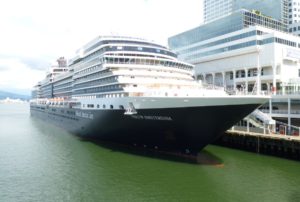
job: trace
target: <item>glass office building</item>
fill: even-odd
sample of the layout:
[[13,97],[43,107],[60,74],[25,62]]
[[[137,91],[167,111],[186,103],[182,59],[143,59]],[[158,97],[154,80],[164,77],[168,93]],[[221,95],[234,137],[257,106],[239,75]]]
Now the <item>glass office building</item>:
[[180,56],[182,53],[180,47],[191,45],[195,45],[196,43],[227,34],[254,25],[258,25],[276,30],[286,32],[287,30],[287,25],[277,20],[246,10],[242,9],[235,12],[228,16],[219,19],[209,23],[204,24],[200,26],[177,35],[169,38],[168,42],[171,49],[175,50]]
[[231,14],[237,10],[243,9],[252,10],[257,10],[266,16],[269,16],[286,24],[288,23],[288,14],[289,10],[288,3],[289,0],[234,0],[204,0],[204,23],[210,22],[214,20]]
[[233,0],[204,0],[204,23],[209,22],[213,20],[230,14],[233,12]]

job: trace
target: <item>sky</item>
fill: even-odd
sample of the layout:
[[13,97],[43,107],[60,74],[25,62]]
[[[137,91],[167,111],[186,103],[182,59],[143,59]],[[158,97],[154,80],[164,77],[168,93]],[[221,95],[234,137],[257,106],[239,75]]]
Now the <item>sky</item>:
[[139,37],[155,41],[167,46],[167,38],[200,25],[203,21],[203,0],[117,0],[41,0],[10,0],[1,2],[0,13],[0,90],[14,92],[29,95],[32,88],[36,83],[44,78],[47,70],[61,55],[69,59],[75,54],[75,51],[96,37],[102,35],[114,35]]

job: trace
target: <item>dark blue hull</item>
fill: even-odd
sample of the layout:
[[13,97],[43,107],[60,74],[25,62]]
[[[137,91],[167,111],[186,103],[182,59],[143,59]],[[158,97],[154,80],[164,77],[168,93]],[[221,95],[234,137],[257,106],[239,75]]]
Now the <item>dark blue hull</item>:
[[169,108],[159,109],[140,109],[136,115],[125,115],[123,110],[83,110],[79,109],[31,106],[31,116],[36,117],[56,125],[70,132],[83,137],[90,138],[96,138],[101,140],[133,145],[145,145],[152,148],[161,148],[175,150],[183,150],[198,151],[216,139],[225,131],[241,119],[250,113],[260,105],[258,104],[249,104],[245,105],[236,105],[200,107]]

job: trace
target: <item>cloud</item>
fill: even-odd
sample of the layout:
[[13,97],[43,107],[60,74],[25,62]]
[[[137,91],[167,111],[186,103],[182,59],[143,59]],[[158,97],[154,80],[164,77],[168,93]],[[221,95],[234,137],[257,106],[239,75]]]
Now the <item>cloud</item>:
[[[22,87],[31,85],[27,78],[32,78],[29,80],[39,79],[40,71],[48,68],[52,62],[61,56],[72,57],[76,50],[97,36],[114,34],[128,36],[134,36],[154,40],[167,46],[167,38],[178,33],[199,25],[201,22],[202,1],[196,0],[163,1],[159,0],[87,0],[83,1],[63,0],[47,0],[43,1],[37,0],[9,0],[2,3],[0,9],[0,23],[1,27],[0,48],[0,86],[7,85],[13,86],[24,81]],[[20,73],[24,74],[23,77],[14,75]]]
[[27,57],[23,58],[20,58],[20,62],[24,64],[28,67],[35,70],[41,70],[45,71],[45,70],[49,69],[49,68],[51,64],[50,58],[46,59],[48,58],[34,58]]
[[[13,60],[16,63],[25,65],[26,66],[29,68],[37,70],[42,70],[46,71],[50,67],[51,63],[52,62],[50,57],[28,57],[20,55],[0,55],[0,71],[9,70],[11,66],[6,64],[9,64],[11,64]],[[7,62],[7,61],[11,61],[8,63]]]
[[20,61],[13,59],[0,59],[0,67],[2,70],[0,76],[0,88],[3,89],[8,89],[12,88],[21,89],[30,89],[40,80],[45,76],[45,71],[43,70],[39,70],[33,69],[29,67],[25,64]]
[[0,64],[0,72],[7,71],[10,69],[9,67],[5,66],[2,65],[4,64]]

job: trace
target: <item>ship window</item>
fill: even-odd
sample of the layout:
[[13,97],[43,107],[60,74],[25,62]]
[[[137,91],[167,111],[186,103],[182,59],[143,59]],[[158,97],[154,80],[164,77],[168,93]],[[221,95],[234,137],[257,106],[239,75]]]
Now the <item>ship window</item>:
[[113,105],[110,105],[110,109],[113,109]]
[[124,106],[123,105],[119,105],[120,110],[121,109],[124,109]]
[[107,108],[106,107],[106,105],[103,105],[103,109]]
[[100,108],[100,106],[101,105],[97,104],[97,108]]

